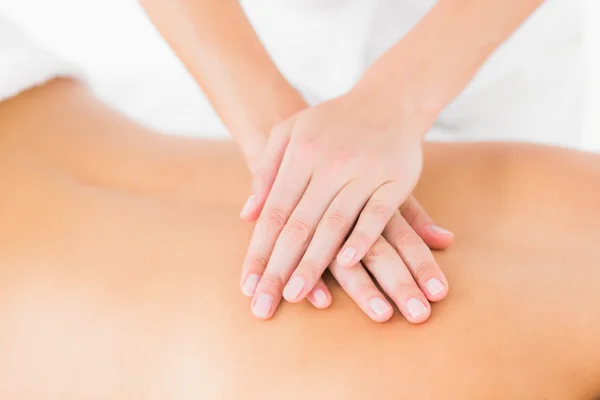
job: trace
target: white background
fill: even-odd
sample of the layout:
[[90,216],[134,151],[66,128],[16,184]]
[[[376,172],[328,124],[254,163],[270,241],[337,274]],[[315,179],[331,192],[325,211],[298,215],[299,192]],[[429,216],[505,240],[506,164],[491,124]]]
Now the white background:
[[[201,126],[207,136],[215,133],[225,136],[225,129],[207,104],[199,90],[190,77],[152,26],[136,0],[0,0],[0,12],[24,28],[36,41],[67,59],[81,65],[88,75],[98,95],[111,101],[112,105],[129,115],[159,130],[189,134],[197,134],[197,127]],[[585,148],[600,150],[600,0],[581,0],[584,4],[587,80],[586,120],[584,126]],[[323,72],[313,60],[312,64],[301,65],[296,68],[306,68],[317,83],[326,79],[335,85],[337,79],[340,83],[336,89],[343,89],[343,82],[348,82],[348,76],[338,76]],[[336,57],[335,50],[343,56],[353,53],[351,48],[320,46],[324,49],[315,48],[315,58]],[[310,22],[314,25],[333,25],[327,33],[331,35],[342,34],[328,18],[313,18]],[[343,31],[345,43],[352,43],[355,39],[347,34],[360,31],[360,26],[356,23],[352,29]],[[360,12],[361,2],[351,3],[345,0],[335,0],[339,3],[353,4],[354,12]],[[340,69],[341,73],[354,74],[352,70]],[[265,22],[278,24],[274,18]],[[273,6],[281,3],[268,1]],[[155,101],[162,96],[164,101]],[[317,44],[320,38],[314,38]],[[317,0],[302,0],[308,2]]]
[[585,13],[586,21],[586,32],[588,79],[589,87],[585,128],[588,141],[587,145],[596,150],[600,150],[600,0],[587,0]]

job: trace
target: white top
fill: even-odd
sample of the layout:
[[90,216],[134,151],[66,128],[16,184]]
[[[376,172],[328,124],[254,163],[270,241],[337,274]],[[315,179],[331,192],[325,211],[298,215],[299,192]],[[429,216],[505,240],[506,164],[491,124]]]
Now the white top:
[[[216,133],[226,137],[226,131],[193,80],[152,25],[136,0],[105,0],[101,1],[67,0],[0,0],[0,11],[17,23],[42,45],[85,71],[91,86],[101,98],[130,116],[156,129],[185,134]],[[348,90],[369,64],[384,50],[396,41],[416,23],[436,1],[430,0],[241,0],[251,21],[282,72],[314,102],[333,97]],[[576,42],[581,26],[577,0],[547,0],[541,8],[492,58],[466,93],[482,91],[499,77],[524,71],[524,76],[552,78],[554,59],[561,59],[565,48]]]
[[82,79],[83,75],[81,71],[35,43],[18,27],[0,15],[0,101],[10,98],[27,89],[44,83],[53,78],[60,76]]

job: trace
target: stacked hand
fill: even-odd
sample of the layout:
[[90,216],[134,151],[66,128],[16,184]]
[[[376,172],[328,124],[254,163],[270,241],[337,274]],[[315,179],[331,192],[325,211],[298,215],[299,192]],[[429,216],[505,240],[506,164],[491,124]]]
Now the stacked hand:
[[242,218],[257,221],[242,271],[242,291],[252,297],[251,307],[255,316],[265,319],[273,315],[282,297],[291,302],[298,302],[306,298],[317,307],[324,308],[331,304],[331,295],[321,277],[327,267],[350,297],[375,321],[387,321],[393,315],[393,308],[371,279],[370,272],[387,295],[410,322],[420,323],[430,316],[430,301],[439,301],[447,295],[448,285],[429,248],[446,248],[452,240],[452,234],[436,226],[410,194],[418,181],[422,165],[421,138],[431,124],[433,117],[417,110],[407,113],[373,100],[368,90],[355,89],[346,95],[300,112],[273,129],[254,175],[252,193],[242,211]]

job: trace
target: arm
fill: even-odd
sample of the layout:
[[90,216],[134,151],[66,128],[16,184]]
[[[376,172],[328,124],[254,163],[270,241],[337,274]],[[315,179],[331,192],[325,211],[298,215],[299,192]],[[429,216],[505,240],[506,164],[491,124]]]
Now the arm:
[[259,155],[271,127],[307,106],[301,96],[284,78],[270,58],[250,24],[237,0],[140,0],[147,13],[160,32],[197,81],[242,150],[251,167]]
[[[244,271],[260,271],[262,276],[254,298],[270,296],[278,302],[282,284],[280,276],[289,281],[282,292],[288,301],[300,301],[319,275],[333,261],[351,269],[376,249],[388,251],[389,247],[410,249],[417,241],[402,219],[394,220],[398,209],[413,190],[421,174],[422,162],[422,139],[445,106],[461,92],[492,52],[541,4],[542,0],[440,0],[415,28],[370,67],[358,83],[348,94],[303,111],[274,130],[253,185],[252,207],[247,210],[247,215],[259,216],[244,267]],[[398,281],[375,274],[382,286],[410,322],[424,322],[430,313],[429,302],[442,300],[448,290],[448,284],[431,254],[405,250],[402,258],[411,274],[406,274]],[[308,282],[296,297],[295,282]],[[304,239],[303,246],[290,246],[298,236]],[[269,260],[265,270],[264,265],[253,260]],[[277,232],[269,238],[263,232]]]
[[[306,107],[306,103],[279,72],[253,30],[237,0],[140,0],[152,20],[198,82],[240,146],[252,171],[256,172],[258,159],[263,157],[267,133],[276,125]],[[412,252],[420,259],[427,259],[432,266],[435,262],[425,243],[438,247],[447,247],[453,236],[446,232],[439,233],[428,228],[434,224],[415,200],[410,200],[403,206],[402,215],[411,214],[410,223],[399,224],[403,220],[397,211],[395,231],[408,230],[410,236],[416,236],[415,230],[426,243],[419,238],[413,239],[420,244],[422,256],[417,252]],[[391,305],[382,306],[383,298],[365,270],[358,269],[345,269],[336,274],[336,279],[345,279],[361,289],[353,292],[352,297],[375,320],[384,321],[393,315]],[[326,307],[331,299],[319,274],[310,285],[300,285],[303,299],[306,295],[310,301],[318,307]],[[259,269],[245,265],[241,284],[244,294],[253,295],[260,276]],[[389,249],[389,259],[393,272],[384,278],[389,283],[401,275],[409,276],[399,254]],[[273,314],[277,305],[261,301],[269,313],[257,312],[255,308],[256,314]],[[381,298],[376,311],[371,303],[374,296]],[[440,299],[446,294],[443,287],[435,299]],[[442,275],[436,265],[435,270],[438,275]],[[250,261],[260,261],[260,257],[256,257]]]
[[[424,18],[401,40],[382,56],[367,70],[357,87],[364,85],[375,91],[382,100],[407,114],[407,108],[409,114],[428,115],[433,119],[463,90],[490,55],[542,4],[544,0],[440,0]],[[426,131],[417,133],[423,135]]]

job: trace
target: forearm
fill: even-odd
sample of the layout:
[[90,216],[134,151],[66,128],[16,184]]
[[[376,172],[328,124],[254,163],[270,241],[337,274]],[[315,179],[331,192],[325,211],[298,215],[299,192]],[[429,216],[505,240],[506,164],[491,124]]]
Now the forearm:
[[272,126],[304,107],[304,101],[295,89],[289,84],[278,70],[257,36],[237,0],[140,0],[150,18],[197,81],[236,140],[243,148],[254,141],[254,135],[267,135]]
[[434,120],[441,110],[457,96],[471,80],[489,56],[533,13],[544,0],[440,0],[432,10],[402,39],[386,53],[379,58],[365,74],[360,83],[375,88],[391,104],[404,113],[430,115]]

